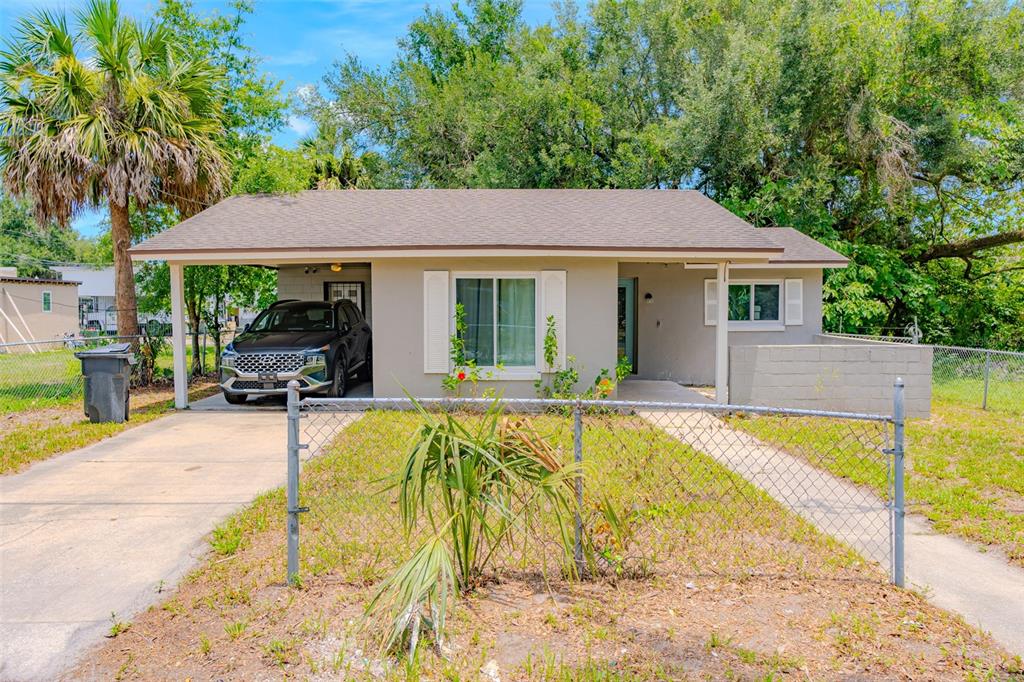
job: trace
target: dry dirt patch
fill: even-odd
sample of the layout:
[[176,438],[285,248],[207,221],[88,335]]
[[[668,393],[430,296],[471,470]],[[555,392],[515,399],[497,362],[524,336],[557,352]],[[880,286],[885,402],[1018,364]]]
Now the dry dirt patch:
[[[67,679],[226,680],[297,679],[626,679],[763,679],[767,676],[806,679],[1009,679],[1021,666],[984,635],[917,596],[886,585],[884,574],[818,533],[690,452],[691,467],[679,467],[681,444],[660,434],[607,426],[653,476],[669,461],[677,463],[671,478],[682,491],[700,480],[704,491],[719,490],[716,498],[665,511],[657,527],[639,528],[645,540],[661,542],[675,551],[645,578],[574,583],[513,569],[507,563],[482,587],[460,600],[451,617],[442,657],[425,647],[412,667],[378,653],[378,633],[362,620],[363,609],[395,560],[412,552],[394,525],[394,501],[381,492],[380,478],[392,465],[412,416],[368,415],[349,426],[303,472],[303,502],[313,508],[302,520],[302,588],[284,587],[284,496],[280,489],[264,496],[212,534],[210,556],[166,601],[148,611],[90,655]],[[666,530],[687,519],[713,524],[714,534],[697,530],[666,543]],[[609,473],[604,489],[631,496],[629,487]],[[591,437],[608,436],[592,426]]]

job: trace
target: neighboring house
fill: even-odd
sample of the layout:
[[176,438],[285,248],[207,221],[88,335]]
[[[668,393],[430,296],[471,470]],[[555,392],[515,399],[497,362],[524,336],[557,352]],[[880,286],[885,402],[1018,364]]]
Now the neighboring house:
[[547,317],[555,318],[560,366],[572,355],[586,384],[602,369],[613,369],[620,354],[632,359],[637,377],[715,385],[720,397],[726,396],[729,345],[813,343],[821,331],[822,269],[846,266],[846,258],[794,229],[757,229],[698,192],[650,190],[359,190],[231,197],[131,249],[134,260],[166,260],[170,263],[175,350],[179,357],[178,404],[185,405],[182,265],[244,263],[278,267],[280,298],[322,299],[351,298],[362,307],[373,328],[374,395],[442,395],[441,380],[449,371],[449,345],[456,303],[466,307],[469,354],[494,375],[493,384],[508,397],[534,396],[534,381],[544,372],[543,345]]
[[82,329],[98,329],[108,332],[117,332],[117,311],[115,302],[114,277],[114,270],[112,266],[97,266],[74,264],[53,267],[53,270],[59,273],[63,279],[81,281],[78,291],[79,301],[79,324]]
[[29,341],[46,341],[62,339],[65,334],[75,334],[78,329],[78,299],[77,292],[78,282],[53,279],[24,278],[6,271],[0,273],[0,343],[19,343]]

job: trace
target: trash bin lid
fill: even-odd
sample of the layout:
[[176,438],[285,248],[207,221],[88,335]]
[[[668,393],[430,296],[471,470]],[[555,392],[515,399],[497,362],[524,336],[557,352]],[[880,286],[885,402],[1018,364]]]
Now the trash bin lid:
[[131,355],[130,349],[131,343],[117,343],[78,352],[75,353],[75,357],[80,359],[99,356],[110,357],[127,356]]

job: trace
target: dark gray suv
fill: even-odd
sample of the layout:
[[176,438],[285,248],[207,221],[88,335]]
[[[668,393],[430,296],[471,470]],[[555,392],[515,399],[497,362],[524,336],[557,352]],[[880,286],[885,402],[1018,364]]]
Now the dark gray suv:
[[303,393],[326,393],[333,398],[345,396],[353,372],[363,380],[372,380],[372,341],[370,328],[357,306],[347,299],[335,302],[284,300],[275,303],[265,310],[237,337],[225,348],[221,360],[221,387],[227,401],[232,404],[243,404],[249,395],[285,394],[289,380],[298,380]]

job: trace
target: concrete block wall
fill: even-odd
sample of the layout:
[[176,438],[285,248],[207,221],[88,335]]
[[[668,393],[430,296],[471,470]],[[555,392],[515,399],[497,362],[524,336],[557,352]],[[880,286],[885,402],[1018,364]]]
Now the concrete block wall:
[[823,344],[730,346],[729,397],[731,403],[764,406],[890,414],[893,408],[893,385],[896,377],[903,377],[905,384],[905,403],[907,416],[925,418],[930,416],[932,348],[920,345],[864,344],[835,345]]

